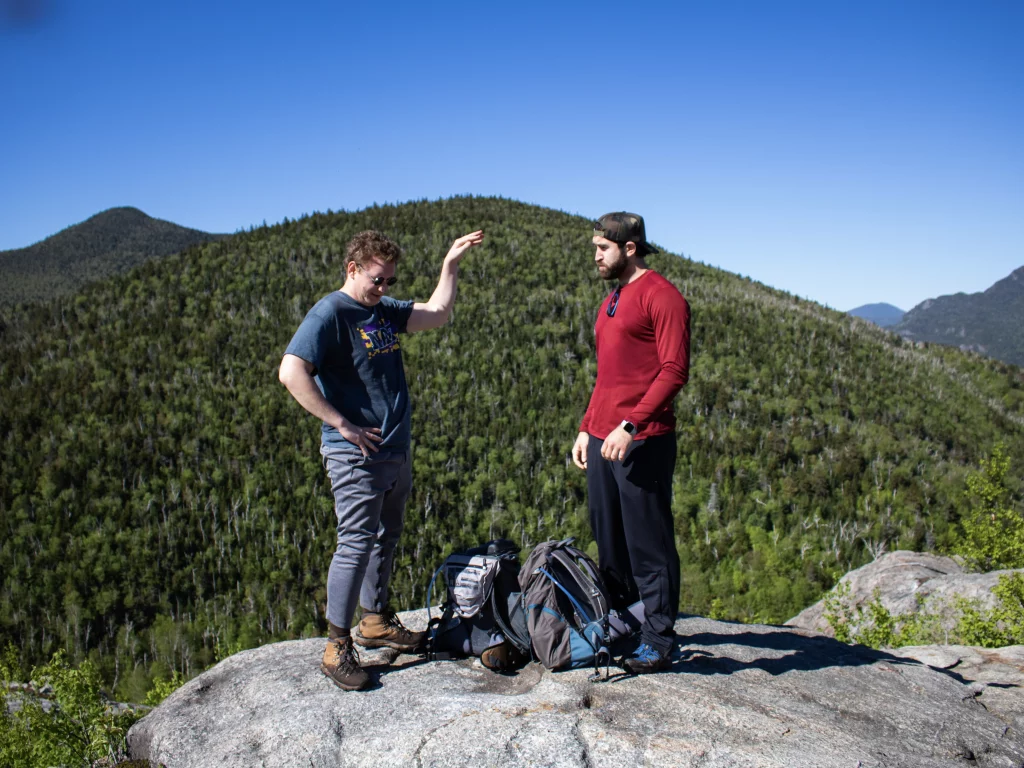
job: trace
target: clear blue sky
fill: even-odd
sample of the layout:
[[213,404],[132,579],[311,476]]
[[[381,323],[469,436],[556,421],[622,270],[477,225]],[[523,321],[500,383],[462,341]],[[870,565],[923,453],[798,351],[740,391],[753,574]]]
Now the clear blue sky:
[[462,194],[500,195],[593,217],[612,209],[643,213],[651,239],[672,250],[840,309],[882,300],[906,309],[931,296],[984,289],[1024,264],[1024,0],[860,0],[583,3],[328,3],[106,2],[102,0],[0,0],[0,250],[26,246],[110,206],[133,205],[153,216],[209,231],[228,232],[307,213]]

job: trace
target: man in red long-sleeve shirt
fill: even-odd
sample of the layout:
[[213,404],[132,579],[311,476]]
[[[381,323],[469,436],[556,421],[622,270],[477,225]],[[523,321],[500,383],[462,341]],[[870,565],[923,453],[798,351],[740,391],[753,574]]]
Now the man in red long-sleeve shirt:
[[674,624],[678,608],[680,573],[671,506],[672,481],[676,455],[675,421],[672,400],[689,379],[690,313],[688,304],[673,284],[646,266],[645,255],[658,252],[646,242],[644,220],[636,214],[620,212],[603,215],[594,225],[595,260],[600,277],[617,285],[599,309],[595,326],[598,378],[571,454],[575,464],[587,472],[590,521],[598,548],[600,568],[612,594],[613,607],[622,608],[642,599],[645,614],[639,646],[622,664],[635,675],[668,668],[675,639]]

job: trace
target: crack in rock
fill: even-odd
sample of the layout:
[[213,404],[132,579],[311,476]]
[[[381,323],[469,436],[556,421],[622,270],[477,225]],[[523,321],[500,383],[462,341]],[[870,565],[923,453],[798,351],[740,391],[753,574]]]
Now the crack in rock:
[[422,768],[423,764],[422,762],[421,753],[428,743],[433,735],[439,731],[447,727],[455,722],[457,718],[453,718],[443,722],[434,728],[429,730],[420,738],[420,742],[412,756],[414,763],[418,768]]
[[506,742],[505,749],[506,754],[513,759],[517,758],[520,752],[519,748],[514,744],[522,732],[523,730],[523,726],[516,729]]
[[591,756],[589,746],[586,740],[580,730],[581,725],[586,713],[580,713],[577,717],[574,725],[572,729],[572,734],[574,739],[580,747],[581,758],[584,768],[594,768],[594,763]]

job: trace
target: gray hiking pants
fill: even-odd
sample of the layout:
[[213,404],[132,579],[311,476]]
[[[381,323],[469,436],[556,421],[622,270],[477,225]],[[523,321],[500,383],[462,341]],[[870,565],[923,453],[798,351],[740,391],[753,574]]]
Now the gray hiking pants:
[[337,544],[328,573],[327,586],[327,619],[335,625],[346,629],[351,625],[357,602],[366,610],[378,612],[386,606],[394,551],[403,528],[405,505],[411,490],[411,457],[409,452],[395,453],[383,450],[366,458],[323,445],[320,452],[331,483],[337,519]]

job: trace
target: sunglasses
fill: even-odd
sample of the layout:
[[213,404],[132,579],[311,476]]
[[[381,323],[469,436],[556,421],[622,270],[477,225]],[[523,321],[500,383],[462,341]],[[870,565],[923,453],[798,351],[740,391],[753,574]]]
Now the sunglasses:
[[615,288],[615,290],[611,296],[606,312],[608,317],[614,317],[620,296],[621,286]]
[[[373,284],[375,286],[379,286],[383,283],[390,287],[395,285],[398,281],[397,275],[386,279],[379,276],[372,276],[367,273],[367,275]],[[366,272],[359,264],[355,264],[360,271]]]

